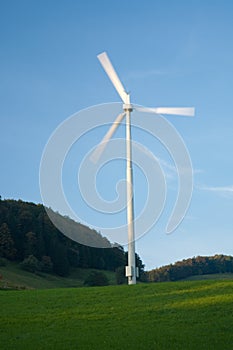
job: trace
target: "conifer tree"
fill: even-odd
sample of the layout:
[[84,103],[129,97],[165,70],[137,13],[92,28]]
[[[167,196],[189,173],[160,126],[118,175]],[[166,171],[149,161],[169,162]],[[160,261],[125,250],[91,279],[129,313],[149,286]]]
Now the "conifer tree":
[[8,226],[6,223],[3,223],[0,227],[0,256],[9,259],[14,259],[16,254],[16,250],[14,247],[14,242]]

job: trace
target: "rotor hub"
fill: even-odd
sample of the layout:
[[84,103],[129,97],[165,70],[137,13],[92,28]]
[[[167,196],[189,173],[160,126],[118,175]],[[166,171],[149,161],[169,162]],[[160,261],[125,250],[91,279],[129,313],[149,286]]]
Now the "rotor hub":
[[133,111],[133,107],[132,104],[123,104],[123,108],[125,112],[128,111],[132,112]]

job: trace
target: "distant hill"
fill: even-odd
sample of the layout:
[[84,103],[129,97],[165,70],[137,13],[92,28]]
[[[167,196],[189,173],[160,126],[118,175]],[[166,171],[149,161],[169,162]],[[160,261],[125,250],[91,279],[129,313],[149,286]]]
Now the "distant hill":
[[196,276],[201,276],[208,275],[208,279],[212,275],[214,279],[217,274],[229,274],[233,273],[233,256],[221,255],[207,256],[199,256],[188,259],[183,260],[175,263],[151,270],[146,273],[148,281],[152,282],[175,281],[185,279]]
[[[111,249],[99,248],[95,248],[80,244],[63,235],[51,222],[43,205],[19,200],[0,200],[0,258],[5,258],[11,261],[19,263],[25,269],[32,272],[39,271],[47,273],[54,273],[61,276],[68,276],[72,268],[90,268],[104,270],[114,271],[126,265],[127,259],[127,254],[120,245],[115,245],[113,248],[109,241],[98,232],[59,214],[49,209],[52,214],[57,217],[69,227],[70,233],[72,233],[89,237],[103,247],[112,247]],[[143,272],[143,265],[139,257],[137,256],[138,265]]]

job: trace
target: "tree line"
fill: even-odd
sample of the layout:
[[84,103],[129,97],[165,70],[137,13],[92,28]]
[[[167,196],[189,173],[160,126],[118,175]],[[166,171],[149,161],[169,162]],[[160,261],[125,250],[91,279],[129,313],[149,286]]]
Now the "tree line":
[[[19,200],[0,200],[0,257],[15,261],[35,269],[41,269],[42,271],[55,273],[61,276],[68,276],[71,267],[88,268],[93,268],[103,270],[117,271],[122,271],[123,266],[127,265],[127,254],[121,246],[117,244],[112,245],[109,241],[98,232],[72,220],[67,217],[61,216],[69,225],[70,229],[81,235],[88,235],[97,241],[102,243],[104,247],[108,246],[112,248],[96,248],[78,243],[62,234],[52,223],[49,218],[43,205]],[[137,263],[142,275],[144,275],[144,266],[139,256],[136,254]],[[60,215],[57,212],[53,215]]]
[[174,281],[184,279],[191,276],[200,275],[210,274],[225,273],[233,273],[233,257],[221,254],[208,257],[206,256],[199,256],[183,260],[175,263],[151,270],[146,273],[148,282],[155,282]]

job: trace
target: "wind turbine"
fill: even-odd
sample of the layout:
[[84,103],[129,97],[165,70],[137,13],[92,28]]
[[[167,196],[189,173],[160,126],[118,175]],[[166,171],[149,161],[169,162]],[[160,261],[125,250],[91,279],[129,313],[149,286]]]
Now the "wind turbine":
[[106,52],[103,52],[97,56],[100,62],[115,88],[123,102],[123,113],[119,114],[106,134],[91,156],[91,159],[96,163],[103,152],[108,142],[114,134],[122,121],[126,116],[126,156],[127,160],[126,171],[126,179],[127,185],[126,189],[127,195],[127,218],[128,240],[128,265],[125,270],[128,278],[128,284],[136,284],[136,277],[138,277],[138,269],[136,268],[135,249],[134,217],[133,181],[132,158],[131,131],[131,114],[134,110],[151,113],[160,114],[194,116],[195,108],[166,108],[168,107],[151,108],[132,105],[130,101],[130,94],[126,92],[110,60]]

